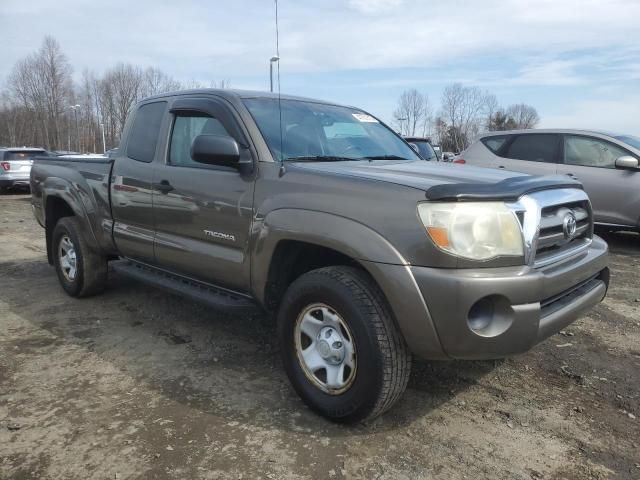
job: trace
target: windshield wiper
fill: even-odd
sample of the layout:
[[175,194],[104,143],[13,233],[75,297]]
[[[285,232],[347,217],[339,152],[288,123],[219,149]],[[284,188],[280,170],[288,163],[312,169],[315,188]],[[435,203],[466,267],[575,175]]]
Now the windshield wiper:
[[380,155],[378,156],[371,156],[365,157],[366,159],[373,160],[409,160],[406,158],[395,155]]
[[290,161],[311,162],[315,161],[322,162],[327,162],[350,161],[357,161],[362,159],[350,157],[332,156],[295,156],[293,157],[288,157],[283,160]]

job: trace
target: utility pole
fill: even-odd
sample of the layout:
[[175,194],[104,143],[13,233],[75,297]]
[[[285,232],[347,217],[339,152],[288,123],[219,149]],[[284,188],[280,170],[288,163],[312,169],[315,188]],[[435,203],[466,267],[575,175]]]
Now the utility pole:
[[[82,106],[80,104],[72,105],[66,108],[74,111],[75,120],[76,134],[76,144],[78,151],[80,150],[79,143],[80,141],[79,136],[78,123],[77,114],[77,110],[81,107]],[[71,146],[70,131],[68,133],[68,151],[71,151]]]
[[[404,122],[405,122],[409,119],[405,117],[401,118],[402,117],[396,117],[396,119],[399,123],[400,128],[400,132],[398,132],[402,135],[405,135],[404,130],[404,126],[403,128]],[[407,134],[409,134],[408,129],[407,127]]]
[[105,136],[104,123],[100,123],[100,125],[102,133],[103,152],[104,153],[106,154],[106,143]]
[[74,108],[75,123],[76,129],[76,143],[77,151],[80,152],[80,141],[77,113],[77,108]]
[[270,62],[270,92],[273,92],[274,83],[273,80],[273,67],[274,63],[279,61],[280,57],[276,55],[276,56],[271,57]]

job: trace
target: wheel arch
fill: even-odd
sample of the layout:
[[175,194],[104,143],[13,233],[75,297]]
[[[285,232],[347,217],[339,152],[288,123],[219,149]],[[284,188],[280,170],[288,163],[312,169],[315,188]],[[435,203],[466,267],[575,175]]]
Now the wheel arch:
[[52,240],[53,232],[56,225],[59,220],[64,217],[73,216],[78,218],[82,229],[82,233],[90,247],[99,251],[99,245],[93,228],[89,221],[83,204],[76,191],[70,188],[60,188],[59,184],[54,185],[48,185],[43,188],[43,200],[47,258],[50,265],[53,265]]
[[[256,230],[252,258],[251,287],[253,295],[268,309],[277,306],[277,293],[301,274],[311,269],[332,265],[355,265],[371,274],[366,266],[366,262],[379,262],[406,265],[406,261],[384,237],[368,227],[354,220],[323,212],[295,209],[279,209],[268,214]],[[282,283],[283,279],[288,280],[287,285],[274,285],[274,280]],[[275,304],[273,294],[276,294]]]

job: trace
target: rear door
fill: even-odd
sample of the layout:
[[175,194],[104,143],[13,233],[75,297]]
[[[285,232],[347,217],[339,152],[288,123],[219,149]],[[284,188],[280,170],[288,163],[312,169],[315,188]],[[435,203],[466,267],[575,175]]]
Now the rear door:
[[248,250],[249,232],[253,214],[254,171],[242,173],[236,168],[198,163],[191,158],[190,151],[193,139],[200,134],[209,134],[231,136],[241,145],[240,151],[245,160],[251,160],[252,156],[239,122],[225,102],[211,97],[203,98],[179,97],[171,107],[171,125],[166,154],[157,164],[154,176],[154,210],[156,230],[155,249],[158,266],[203,281],[239,291],[248,291],[250,268]]
[[510,136],[509,141],[502,146],[496,159],[496,168],[505,169],[535,175],[548,175],[556,173],[560,149],[560,134],[555,134],[541,133],[537,134],[533,133],[529,133]]
[[166,113],[167,101],[156,101],[140,105],[135,113],[131,124],[126,126],[124,136],[127,144],[120,147],[114,164],[111,185],[111,208],[114,221],[113,230],[114,240],[120,253],[125,256],[147,263],[155,264],[154,245],[155,227],[154,223],[152,197],[153,162],[157,154],[157,146],[162,129],[166,132],[168,121]]
[[594,211],[595,221],[599,223],[637,227],[640,214],[640,170],[616,169],[615,162],[618,157],[630,155],[638,158],[622,147],[600,138],[583,135],[576,135],[572,134],[564,136],[563,162],[558,165],[558,173],[567,174],[580,181],[583,185],[591,200]]

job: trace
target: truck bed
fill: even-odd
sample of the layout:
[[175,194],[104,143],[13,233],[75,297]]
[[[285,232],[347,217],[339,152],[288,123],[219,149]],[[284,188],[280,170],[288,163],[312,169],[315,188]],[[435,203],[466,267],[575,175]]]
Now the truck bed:
[[[110,204],[110,178],[113,166],[113,160],[102,156],[70,155],[55,157],[39,157],[35,159],[31,172],[30,181],[34,214],[38,222],[47,229],[47,235],[51,234],[45,221],[47,209],[59,208],[59,199],[66,201],[67,205],[73,206],[74,213],[85,222],[84,227],[89,235],[95,240],[95,244],[106,252],[113,251],[113,241],[111,233],[112,218]],[[48,202],[49,194],[53,200]]]

